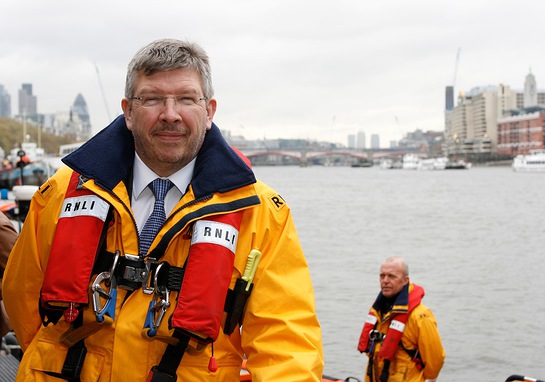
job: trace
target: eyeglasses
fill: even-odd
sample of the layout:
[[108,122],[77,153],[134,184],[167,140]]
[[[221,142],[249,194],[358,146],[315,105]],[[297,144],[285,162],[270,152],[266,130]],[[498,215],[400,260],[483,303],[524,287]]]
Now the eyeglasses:
[[142,107],[150,109],[163,109],[166,105],[167,99],[173,99],[175,107],[179,110],[184,109],[192,108],[199,105],[200,101],[206,100],[206,97],[193,97],[185,95],[174,96],[152,95],[140,95],[142,96],[131,97],[130,100],[140,101]]

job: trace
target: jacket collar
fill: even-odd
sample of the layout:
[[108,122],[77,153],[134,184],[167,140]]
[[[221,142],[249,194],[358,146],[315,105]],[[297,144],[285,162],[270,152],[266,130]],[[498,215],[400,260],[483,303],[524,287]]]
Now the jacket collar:
[[[119,182],[128,180],[131,176],[135,153],[133,136],[126,126],[124,116],[120,115],[108,126],[102,130],[78,149],[62,159],[65,164],[86,178],[92,179],[100,186],[111,191]],[[191,183],[196,199],[216,192],[227,192],[256,182],[255,176],[252,171],[241,158],[227,143],[216,125],[212,123],[212,128],[207,131],[203,144],[198,154]]]
[[[378,311],[382,311],[383,314],[390,312],[400,313],[408,311],[409,299],[409,283],[402,288],[402,289],[397,295],[389,299],[384,296],[381,291],[373,305],[373,308]],[[385,311],[385,305],[389,305],[392,304],[390,308]]]

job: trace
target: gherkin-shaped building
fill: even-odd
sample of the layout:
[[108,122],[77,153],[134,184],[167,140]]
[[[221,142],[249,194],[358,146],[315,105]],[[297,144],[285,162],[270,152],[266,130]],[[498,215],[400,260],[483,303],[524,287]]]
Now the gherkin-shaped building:
[[78,135],[84,138],[88,138],[92,136],[91,132],[92,132],[89,114],[88,112],[87,105],[84,98],[81,93],[77,95],[75,100],[71,109],[71,114],[76,115],[81,123],[81,130]]

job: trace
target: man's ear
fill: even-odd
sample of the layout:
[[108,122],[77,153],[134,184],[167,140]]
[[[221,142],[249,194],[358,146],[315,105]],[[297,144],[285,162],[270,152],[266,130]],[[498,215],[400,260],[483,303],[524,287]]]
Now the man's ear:
[[121,102],[121,106],[123,111],[126,123],[128,129],[132,131],[132,122],[131,109],[131,105],[130,101],[126,98],[123,98]]
[[213,118],[215,114],[217,106],[217,102],[215,98],[211,98],[208,102],[206,109],[207,113],[207,120],[206,129],[208,130],[212,127]]

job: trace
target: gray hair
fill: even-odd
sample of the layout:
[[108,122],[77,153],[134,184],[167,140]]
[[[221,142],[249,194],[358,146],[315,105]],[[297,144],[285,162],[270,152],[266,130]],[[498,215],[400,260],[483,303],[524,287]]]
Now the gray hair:
[[389,257],[383,261],[383,265],[385,263],[391,263],[393,262],[398,263],[401,265],[403,273],[403,276],[409,276],[409,267],[407,263],[403,258],[399,257]]
[[134,96],[134,90],[137,74],[141,71],[147,76],[151,75],[158,72],[180,69],[191,69],[197,71],[201,79],[201,84],[203,88],[204,96],[208,99],[213,97],[213,90],[209,58],[205,51],[196,43],[186,42],[174,39],[160,39],[152,42],[138,51],[128,65],[125,88],[125,97],[129,98]]

